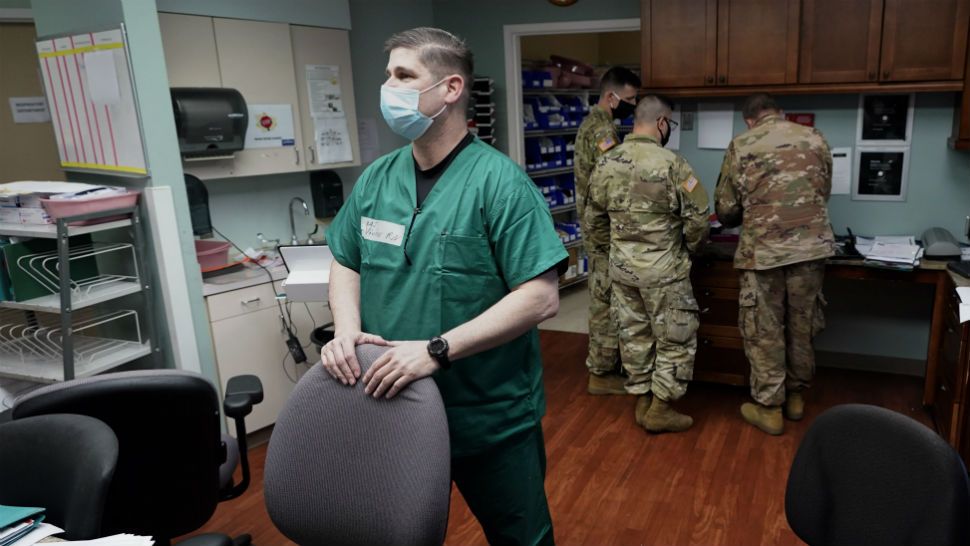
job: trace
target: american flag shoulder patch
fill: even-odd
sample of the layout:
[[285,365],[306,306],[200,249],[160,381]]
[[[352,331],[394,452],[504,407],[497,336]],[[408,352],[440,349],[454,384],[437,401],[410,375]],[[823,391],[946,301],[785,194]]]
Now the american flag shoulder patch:
[[613,137],[608,135],[598,142],[598,148],[603,152],[607,151],[613,147],[616,143]]
[[699,181],[693,176],[692,176],[682,184],[684,188],[687,192],[692,192],[697,185]]

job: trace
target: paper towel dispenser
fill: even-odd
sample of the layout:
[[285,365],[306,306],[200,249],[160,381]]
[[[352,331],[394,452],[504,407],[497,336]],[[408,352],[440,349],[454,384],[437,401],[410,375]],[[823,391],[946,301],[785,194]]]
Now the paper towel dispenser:
[[246,130],[248,125],[248,110],[244,99],[239,91],[229,88],[171,88],[171,94],[180,152],[185,159],[200,158],[230,157],[236,152],[244,148]]

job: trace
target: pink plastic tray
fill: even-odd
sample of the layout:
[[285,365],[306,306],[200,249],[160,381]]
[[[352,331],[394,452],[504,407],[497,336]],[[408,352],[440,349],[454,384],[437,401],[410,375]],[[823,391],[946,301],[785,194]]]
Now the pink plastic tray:
[[[75,200],[62,200],[42,199],[41,203],[49,215],[54,219],[70,216],[135,206],[141,192],[134,191],[126,194]],[[88,225],[102,223],[126,218],[122,215],[74,222],[69,225]]]
[[224,265],[228,262],[228,250],[231,244],[221,241],[195,240],[195,244],[197,259],[202,270],[206,270],[212,268]]

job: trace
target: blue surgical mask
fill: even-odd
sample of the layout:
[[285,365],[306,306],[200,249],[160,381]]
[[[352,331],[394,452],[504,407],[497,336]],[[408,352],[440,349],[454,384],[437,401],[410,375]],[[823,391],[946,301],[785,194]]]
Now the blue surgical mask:
[[409,140],[413,141],[421,137],[432,124],[434,120],[447,108],[447,104],[433,116],[428,116],[419,111],[419,105],[420,95],[441,84],[446,79],[443,79],[425,89],[420,90],[382,85],[381,90],[381,109],[383,117],[393,132]]

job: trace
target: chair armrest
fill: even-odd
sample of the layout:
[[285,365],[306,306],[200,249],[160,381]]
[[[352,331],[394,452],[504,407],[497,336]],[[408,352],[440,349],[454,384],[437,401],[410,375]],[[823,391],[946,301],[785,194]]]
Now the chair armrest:
[[263,400],[263,388],[260,379],[254,375],[241,375],[230,378],[227,384],[223,405],[226,415],[234,419],[245,417],[252,411],[252,407]]
[[242,479],[238,484],[231,484],[221,492],[220,500],[227,500],[238,497],[245,491],[250,482],[250,471],[248,459],[248,448],[246,438],[245,416],[251,413],[253,406],[263,401],[263,390],[261,382],[256,375],[241,375],[230,378],[227,384],[223,407],[226,415],[232,418],[235,424],[236,432],[236,440],[238,444]]

